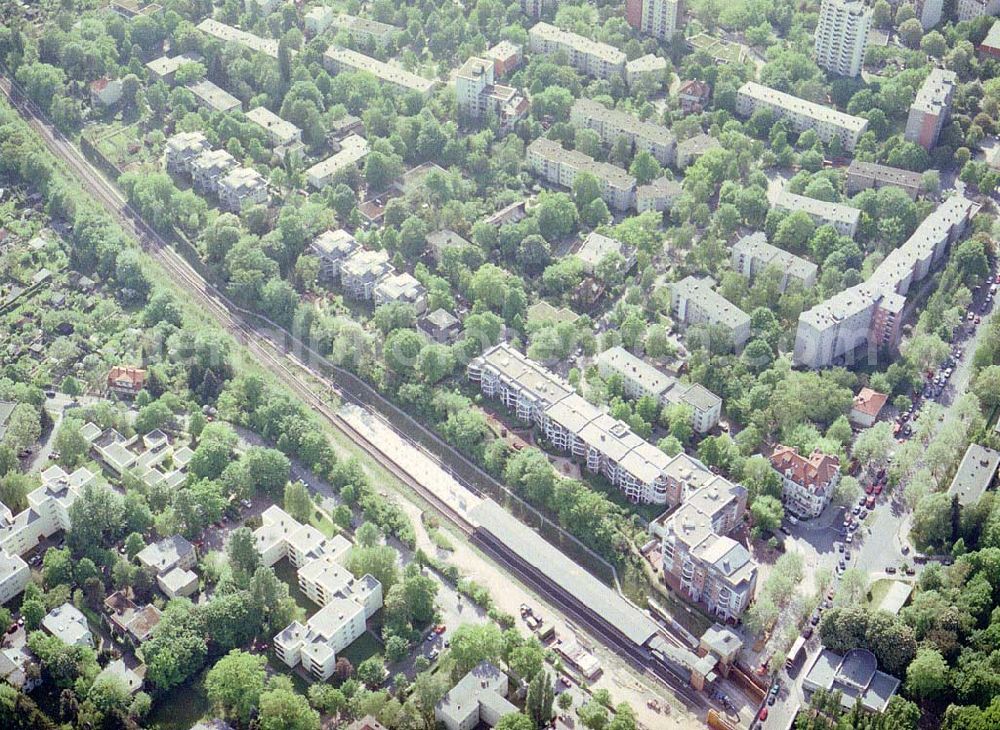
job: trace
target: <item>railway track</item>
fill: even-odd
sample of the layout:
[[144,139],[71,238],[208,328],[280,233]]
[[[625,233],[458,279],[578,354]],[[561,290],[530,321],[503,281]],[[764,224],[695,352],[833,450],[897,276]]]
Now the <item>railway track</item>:
[[[88,162],[77,147],[50,126],[36,107],[23,93],[16,93],[10,78],[0,76],[0,89],[57,158],[67,165],[81,184],[172,278],[191,295],[206,312],[277,378],[334,428],[351,441],[383,468],[425,500],[456,528],[505,569],[557,605],[644,675],[656,681],[695,707],[706,708],[705,699],[684,684],[646,649],[618,637],[601,625],[599,618],[580,608],[551,581],[526,569],[511,551],[493,544],[477,532],[476,526],[411,475],[404,467],[339,414],[309,384],[310,380],[321,383],[324,391],[335,394],[344,401],[365,405],[362,401],[339,387],[323,374],[303,363],[281,342],[275,342],[270,334],[247,323],[243,316],[257,316],[238,307],[196,271],[183,256],[179,253],[130,206],[125,196]],[[667,640],[680,646],[679,640],[664,631]],[[480,491],[468,483],[463,484],[475,493]]]

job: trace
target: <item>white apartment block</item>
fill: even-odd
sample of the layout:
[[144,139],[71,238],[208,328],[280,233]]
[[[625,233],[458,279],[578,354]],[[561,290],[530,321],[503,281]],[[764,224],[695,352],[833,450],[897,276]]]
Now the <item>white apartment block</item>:
[[394,268],[389,262],[387,253],[383,250],[377,250],[359,249],[346,258],[341,264],[340,271],[342,287],[347,295],[358,300],[368,301],[374,298],[375,287],[382,278],[394,272]]
[[612,145],[623,136],[635,150],[648,152],[663,165],[671,165],[675,162],[676,148],[676,137],[663,125],[641,120],[630,113],[611,109],[592,99],[582,98],[576,100],[571,109],[571,123],[578,128],[586,128],[597,132],[602,142],[607,145]]
[[633,503],[678,504],[684,491],[672,473],[678,457],[671,458],[633,432],[628,425],[615,419],[577,394],[566,381],[502,342],[474,360],[468,365],[468,378],[479,385],[483,395],[499,400],[522,421],[535,424],[554,447],[581,460],[589,471],[602,474]]
[[317,5],[309,10],[304,16],[304,26],[306,34],[311,37],[318,35],[326,31],[332,23],[337,13],[332,7],[321,5]]
[[191,161],[190,168],[193,185],[196,191],[203,194],[207,193],[218,194],[218,181],[226,174],[238,166],[237,162],[228,151],[221,148],[204,152]]
[[868,120],[840,112],[825,106],[811,102],[751,81],[744,84],[738,91],[736,108],[739,115],[747,118],[760,109],[769,111],[780,118],[788,119],[798,134],[812,128],[825,144],[835,139],[839,140],[845,151],[852,152],[868,125]]
[[239,212],[245,207],[256,204],[262,204],[267,202],[269,197],[267,180],[253,168],[239,166],[230,171],[218,180],[217,193],[222,209],[234,212]]
[[504,672],[488,662],[484,661],[474,668],[438,701],[434,709],[435,719],[447,730],[472,730],[478,727],[494,727],[503,716],[518,712],[518,708],[506,699],[509,691],[508,677]]
[[839,203],[823,201],[806,196],[795,194],[783,189],[778,193],[773,202],[776,209],[791,213],[796,212],[805,212],[817,226],[830,225],[841,235],[853,238],[856,234],[861,212],[858,208]]
[[665,582],[690,600],[703,604],[710,613],[726,620],[738,619],[753,599],[758,570],[745,546],[727,535],[741,522],[745,513],[747,494],[743,487],[711,474],[701,463],[689,458],[685,467],[689,473],[685,481],[703,486],[685,491],[683,503],[673,514],[657,519],[650,531],[662,537],[663,574]]
[[520,4],[523,12],[530,17],[536,19],[541,17],[546,9],[555,8],[559,0],[520,0]]
[[146,67],[149,71],[153,79],[163,81],[168,84],[172,84],[177,70],[184,65],[191,63],[201,63],[205,60],[202,55],[192,52],[188,52],[171,57],[163,56],[146,63]]
[[303,525],[273,504],[262,515],[262,526],[254,532],[255,543],[265,565],[271,565],[286,556],[297,569],[299,586],[310,599],[322,607],[304,623],[295,620],[274,638],[275,653],[291,668],[300,664],[318,681],[324,681],[333,674],[338,653],[364,634],[367,620],[383,605],[382,584],[369,574],[357,580],[341,563],[352,545],[340,535],[328,540],[311,525]]
[[667,78],[668,61],[663,57],[652,54],[647,54],[626,63],[625,69],[626,83],[632,86],[646,79],[662,84]]
[[57,638],[68,646],[94,647],[94,640],[85,615],[72,604],[67,602],[51,610],[42,620],[42,629],[47,633]]
[[719,423],[723,400],[699,384],[684,384],[618,345],[598,354],[596,362],[600,375],[605,378],[615,375],[621,377],[626,396],[632,400],[647,396],[654,398],[661,407],[678,403],[692,407],[692,425],[697,433],[706,433]]
[[636,180],[623,169],[612,164],[600,162],[578,151],[565,150],[559,142],[540,137],[532,142],[527,149],[527,163],[532,172],[549,182],[567,188],[572,188],[576,175],[582,172],[589,172],[597,178],[602,187],[602,198],[612,210],[623,211],[633,207],[635,203]]
[[196,132],[183,132],[172,135],[166,142],[164,153],[165,164],[169,173],[191,175],[193,161],[202,154],[210,150],[211,146],[203,133],[195,131]]
[[324,54],[324,66],[332,75],[342,70],[371,73],[381,81],[396,87],[405,92],[414,91],[426,96],[437,86],[438,82],[419,76],[399,67],[378,60],[353,50],[331,45]]
[[198,577],[192,570],[197,562],[197,552],[195,546],[180,535],[175,535],[147,546],[135,556],[139,563],[157,576],[157,584],[168,598],[185,597],[194,593],[198,587]]
[[856,77],[860,75],[863,64],[874,11],[859,0],[823,0],[814,37],[817,64],[828,71],[845,77]]
[[370,149],[369,145],[366,139],[356,134],[351,133],[340,142],[340,150],[329,157],[313,165],[305,172],[309,185],[315,189],[320,190],[332,183],[336,174],[341,170],[356,166],[366,157]]
[[496,61],[474,57],[468,59],[454,76],[454,87],[458,109],[463,113],[474,119],[485,119],[491,114],[498,120],[501,130],[510,131],[516,122],[524,118],[529,106],[527,99],[513,87],[495,84]]
[[279,148],[289,148],[301,143],[302,131],[295,125],[285,120],[265,107],[258,106],[246,113],[246,117],[264,130],[271,146]]
[[731,344],[736,351],[741,351],[750,335],[750,316],[713,290],[714,282],[709,278],[701,279],[689,276],[684,279],[671,285],[671,308],[674,319],[680,325],[686,327],[699,324],[715,325],[724,328],[731,340]]
[[415,277],[407,272],[390,273],[382,278],[376,283],[373,292],[373,298],[376,306],[393,302],[404,303],[412,305],[416,314],[421,315],[427,310],[427,290]]
[[329,281],[339,281],[342,262],[360,247],[353,235],[342,229],[325,231],[315,238],[310,245],[311,252],[318,258],[320,265],[320,278]]
[[616,239],[592,231],[584,240],[575,255],[582,261],[584,272],[592,276],[605,258],[610,255],[616,254],[622,257],[623,263],[623,271],[628,272],[637,264],[636,250],[632,247],[627,245]]
[[910,108],[904,135],[906,140],[920,145],[929,151],[936,145],[941,131],[949,118],[957,77],[955,72],[943,69],[933,68],[919,89],[913,103]]
[[762,232],[755,232],[739,239],[732,247],[732,267],[748,279],[752,279],[769,267],[775,267],[782,272],[780,290],[783,294],[790,282],[797,281],[805,288],[810,288],[815,285],[818,268],[816,264],[781,249],[767,242],[766,235]]
[[4,550],[0,550],[0,605],[5,604],[23,591],[30,580],[30,570],[26,562],[18,554],[9,554]]
[[794,351],[794,363],[808,367],[819,368],[850,361],[855,352],[866,346],[871,349],[892,348],[898,345],[902,312],[910,285],[925,278],[934,266],[944,258],[950,248],[963,234],[980,206],[962,196],[956,195],[947,199],[921,223],[909,239],[887,256],[868,280],[841,292],[803,312],[799,318]]
[[381,51],[386,50],[397,36],[401,33],[400,29],[394,26],[365,18],[344,13],[340,13],[333,18],[332,25],[338,32],[346,32],[354,43],[372,47]]
[[194,96],[198,105],[211,111],[224,113],[242,110],[242,103],[237,98],[207,79],[202,79],[189,83],[185,86]]
[[662,212],[670,209],[679,196],[683,193],[683,188],[680,183],[665,177],[661,177],[648,184],[636,187],[635,204],[637,213],[651,211]]
[[677,23],[679,12],[680,0],[626,0],[625,13],[626,21],[634,28],[644,34],[661,39],[668,39],[677,29]]
[[992,16],[1000,15],[1000,0],[957,0],[957,17],[959,22],[969,21],[989,15]]
[[[914,5],[917,17],[920,21],[924,32],[929,31],[941,21],[943,9],[943,0],[915,0]],[[958,0],[958,8],[960,11],[963,0]]]
[[60,530],[68,530],[71,526],[69,511],[83,488],[96,482],[96,476],[88,469],[82,466],[69,475],[59,465],[53,465],[41,473],[42,485],[27,495],[28,508],[15,515],[5,506],[0,503],[0,551],[11,556],[21,555],[36,547],[40,539],[51,536]]
[[235,28],[210,18],[207,18],[197,25],[198,29],[224,43],[231,43],[268,56],[274,59],[278,59],[278,40],[266,38]]
[[534,25],[529,32],[530,49],[532,53],[549,54],[564,52],[568,59],[569,65],[586,75],[602,79],[609,79],[615,76],[623,76],[627,58],[625,53],[607,44],[591,40],[577,34],[562,30],[548,23],[541,22]]

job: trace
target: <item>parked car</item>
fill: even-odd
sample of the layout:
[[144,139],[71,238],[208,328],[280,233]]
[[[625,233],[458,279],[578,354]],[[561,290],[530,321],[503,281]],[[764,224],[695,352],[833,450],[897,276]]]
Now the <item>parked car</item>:
[[762,722],[766,721],[768,716],[768,708],[766,707],[762,707],[758,716],[759,721]]
[[897,572],[897,568],[894,566],[888,566],[885,568],[885,572],[889,574],[894,574]]

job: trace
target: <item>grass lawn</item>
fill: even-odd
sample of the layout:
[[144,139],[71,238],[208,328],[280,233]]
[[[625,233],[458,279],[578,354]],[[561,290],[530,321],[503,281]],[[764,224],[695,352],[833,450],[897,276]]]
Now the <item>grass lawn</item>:
[[310,517],[310,524],[319,530],[326,538],[331,538],[340,532],[339,528],[333,523],[330,517],[325,511],[318,508],[314,508]]
[[382,654],[383,646],[370,632],[366,632],[344,649],[341,653],[355,668],[363,661],[373,656]]
[[187,730],[200,720],[210,714],[212,708],[204,687],[204,679],[207,669],[190,681],[171,690],[159,698],[144,722],[144,726],[152,730]]
[[287,558],[283,558],[273,566],[276,576],[287,584],[289,588],[289,594],[306,616],[310,615],[315,612],[318,608],[305,594],[301,589],[298,582],[296,569]]
[[893,582],[892,579],[884,578],[875,581],[869,588],[867,595],[867,600],[870,607],[875,608],[882,602],[889,590]]
[[88,130],[88,137],[107,159],[120,169],[125,170],[147,167],[155,170],[158,151],[144,144],[142,132],[133,125],[124,126],[116,122],[111,124],[96,126],[92,131]]

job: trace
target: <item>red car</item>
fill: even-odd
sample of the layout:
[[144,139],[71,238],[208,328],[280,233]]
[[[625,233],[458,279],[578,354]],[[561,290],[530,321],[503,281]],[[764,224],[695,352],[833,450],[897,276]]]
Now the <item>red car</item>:
[[879,495],[882,493],[883,489],[883,485],[880,483],[875,486],[874,491],[875,495]]
[[439,635],[444,633],[446,629],[446,625],[437,625],[434,629],[434,633],[438,634]]
[[874,487],[870,484],[869,484],[865,486],[864,490],[866,494],[871,495],[874,491]]
[[761,710],[758,716],[758,721],[762,722],[766,721],[768,716],[768,709],[766,706],[761,708]]

